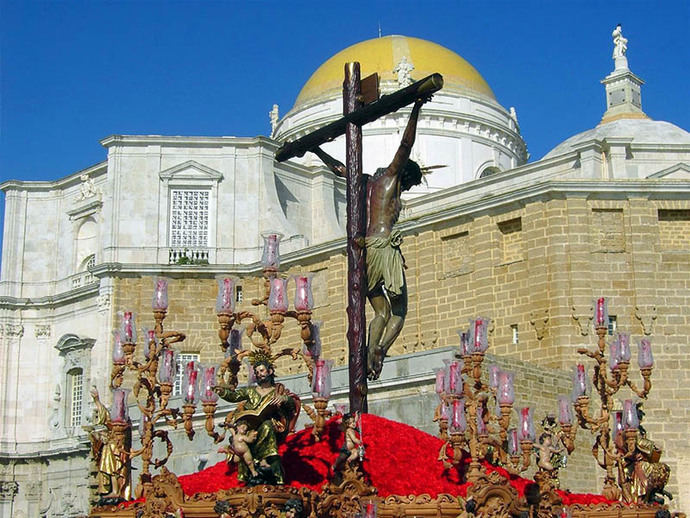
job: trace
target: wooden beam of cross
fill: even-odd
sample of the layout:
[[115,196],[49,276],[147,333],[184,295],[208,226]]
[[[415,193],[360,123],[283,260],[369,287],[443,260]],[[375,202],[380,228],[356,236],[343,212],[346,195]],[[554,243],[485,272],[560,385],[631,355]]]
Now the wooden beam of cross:
[[280,162],[299,156],[341,135],[346,134],[346,170],[348,286],[348,322],[349,398],[351,412],[368,412],[367,391],[367,359],[365,305],[367,286],[365,248],[357,244],[355,238],[366,236],[366,195],[362,174],[362,126],[412,103],[419,98],[429,96],[443,87],[443,78],[439,73],[433,74],[402,89],[364,105],[362,97],[362,81],[360,77],[360,63],[345,63],[345,79],[343,85],[343,117],[323,127],[292,142],[287,142],[276,152],[275,159]]

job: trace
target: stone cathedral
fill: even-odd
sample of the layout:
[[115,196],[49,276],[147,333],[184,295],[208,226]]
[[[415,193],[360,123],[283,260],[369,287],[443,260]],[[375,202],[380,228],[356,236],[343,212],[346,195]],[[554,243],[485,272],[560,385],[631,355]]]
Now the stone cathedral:
[[[389,353],[380,379],[369,385],[369,411],[436,434],[434,372],[459,344],[457,332],[478,314],[492,318],[489,338],[494,362],[516,371],[517,401],[535,406],[537,417],[557,411],[556,396],[568,393],[578,347],[595,344],[591,305],[598,296],[608,297],[612,328],[652,340],[656,360],[644,426],[663,448],[673,474],[668,488],[676,497],[674,508],[690,509],[690,450],[686,437],[690,422],[690,133],[669,122],[654,120],[644,112],[642,79],[633,73],[624,48],[614,47],[612,70],[602,81],[602,116],[590,129],[567,139],[538,160],[530,162],[515,110],[501,105],[479,71],[456,53],[432,42],[405,36],[388,36],[357,43],[317,67],[288,112],[270,111],[270,137],[208,137],[113,135],[102,139],[105,161],[51,182],[7,181],[0,185],[6,200],[0,288],[0,517],[75,517],[87,514],[90,488],[87,425],[93,417],[89,389],[96,385],[107,405],[113,339],[119,311],[135,311],[139,326],[150,326],[152,280],[160,275],[169,278],[170,307],[166,327],[186,333],[187,339],[176,346],[180,359],[220,362],[214,306],[217,276],[237,276],[236,299],[239,308],[261,295],[262,233],[280,232],[283,270],[314,272],[314,317],[322,322],[323,357],[335,360],[333,403],[347,402],[345,182],[331,174],[313,154],[278,164],[273,158],[278,147],[342,116],[342,64],[359,60],[363,76],[378,72],[382,93],[388,93],[435,72],[442,73],[446,85],[422,108],[412,158],[423,167],[442,165],[405,196],[400,219],[410,305],[404,329]],[[409,107],[364,126],[364,172],[389,165],[409,116]],[[590,454],[591,438],[581,430],[577,448],[561,478],[572,490],[597,491],[598,472]],[[222,459],[207,436],[189,442],[179,436],[171,469],[180,474],[193,472]],[[312,396],[299,363],[282,358],[276,368],[280,380],[308,402]],[[344,137],[324,145],[324,150],[344,161]],[[284,339],[299,340],[293,328]]]

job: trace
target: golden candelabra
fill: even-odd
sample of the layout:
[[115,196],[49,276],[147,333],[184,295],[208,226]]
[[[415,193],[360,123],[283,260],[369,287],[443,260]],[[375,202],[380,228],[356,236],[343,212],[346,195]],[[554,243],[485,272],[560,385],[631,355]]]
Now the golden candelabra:
[[[482,465],[483,460],[502,465],[509,471],[516,474],[526,470],[529,465],[534,437],[532,413],[529,408],[521,409],[520,430],[515,430],[517,439],[513,449],[508,448],[509,428],[514,399],[513,374],[501,371],[495,366],[489,366],[489,384],[482,382],[482,368],[488,344],[488,318],[478,318],[471,321],[469,331],[460,333],[462,350],[459,359],[449,360],[445,368],[437,371],[436,390],[440,399],[434,418],[439,424],[439,436],[445,441],[438,456],[447,468],[458,465],[466,452],[471,457],[466,477],[468,481],[474,482],[487,475]],[[449,447],[452,452],[451,456],[446,453]]]
[[[614,429],[612,435],[611,418],[615,402],[614,397],[626,385],[639,398],[646,399],[651,389],[651,375],[653,364],[649,340],[641,340],[638,362],[643,380],[643,385],[641,389],[629,379],[630,356],[629,335],[620,332],[617,337],[610,345],[608,358],[606,352],[606,338],[608,331],[608,316],[606,300],[601,298],[596,301],[594,317],[595,330],[598,337],[598,347],[592,350],[584,348],[579,348],[577,352],[594,360],[591,381],[600,401],[598,416],[593,416],[589,410],[590,396],[585,366],[581,364],[576,367],[574,379],[574,404],[579,426],[590,431],[595,437],[592,453],[600,467],[606,471],[602,494],[613,501],[622,497],[627,501],[631,500],[622,484],[620,473],[623,472],[625,456],[632,453],[635,447],[639,423],[632,400],[624,401],[625,423],[619,423],[624,429],[625,440],[623,449],[616,446],[613,435],[621,430]],[[575,428],[572,433],[574,440]]]
[[[281,356],[301,357],[307,366],[309,382],[314,381],[314,409],[306,408],[315,423],[314,434],[318,438],[330,413],[326,409],[330,392],[330,363],[320,358],[319,323],[311,322],[313,303],[310,274],[294,276],[296,291],[293,311],[288,309],[287,292],[287,279],[279,275],[278,234],[265,235],[263,272],[265,290],[263,298],[252,300],[252,306],[267,306],[269,316],[265,320],[253,311],[235,311],[235,281],[229,278],[220,279],[216,310],[219,326],[218,334],[225,357],[219,368],[209,366],[198,368],[197,362],[189,362],[184,368],[182,383],[183,404],[181,408],[172,408],[168,406],[175,382],[177,361],[171,345],[185,339],[184,333],[163,331],[163,323],[168,309],[167,279],[156,279],[153,300],[154,329],[146,332],[144,361],[135,361],[136,337],[134,317],[131,312],[124,312],[114,348],[110,387],[118,393],[119,407],[110,412],[114,417],[111,428],[112,440],[120,457],[127,459],[127,478],[131,459],[141,457],[143,463],[135,496],[149,495],[152,488],[151,464],[157,469],[165,465],[174,449],[167,431],[157,428],[159,421],[175,429],[181,421],[188,438],[192,440],[195,434],[193,419],[199,399],[205,416],[204,425],[207,434],[218,444],[227,434],[216,431],[215,415],[218,396],[214,390],[215,386],[236,389],[243,358],[253,354],[260,355],[272,364]],[[127,371],[135,372],[136,378],[132,391],[141,412],[139,427],[141,448],[126,447],[126,437],[131,437],[131,427],[126,402],[128,390],[120,389]],[[281,336],[287,318],[294,319],[299,327],[302,347],[284,348],[274,354],[273,349]],[[250,348],[242,349],[238,324],[244,324],[244,330],[252,343]],[[166,455],[159,459],[152,459],[156,439],[164,444]],[[233,417],[232,411],[220,426],[227,428]]]

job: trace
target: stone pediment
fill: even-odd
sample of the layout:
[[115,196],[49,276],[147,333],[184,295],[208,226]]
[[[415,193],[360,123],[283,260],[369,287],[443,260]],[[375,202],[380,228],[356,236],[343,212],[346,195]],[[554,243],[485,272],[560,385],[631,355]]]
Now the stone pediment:
[[172,180],[191,180],[197,182],[201,181],[212,182],[220,182],[223,178],[223,174],[216,170],[193,160],[190,160],[164,170],[159,173],[159,177],[163,180],[171,181]]
[[652,174],[646,178],[660,179],[658,178],[671,179],[675,179],[690,180],[690,165],[681,162],[672,166]]

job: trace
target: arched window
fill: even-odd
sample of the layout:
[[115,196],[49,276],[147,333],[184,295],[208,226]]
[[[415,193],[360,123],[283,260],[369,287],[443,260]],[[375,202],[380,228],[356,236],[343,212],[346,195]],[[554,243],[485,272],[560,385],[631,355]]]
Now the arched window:
[[489,176],[500,172],[500,168],[493,166],[491,166],[486,168],[480,173],[479,178],[484,178]]
[[95,254],[91,254],[84,259],[81,264],[79,271],[89,271],[96,265],[96,261]]
[[85,264],[91,256],[95,260],[95,254],[97,250],[97,243],[98,227],[96,221],[90,217],[84,220],[77,233],[76,246],[76,263],[77,271],[86,271],[88,266]]

